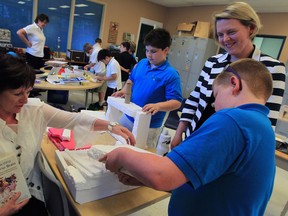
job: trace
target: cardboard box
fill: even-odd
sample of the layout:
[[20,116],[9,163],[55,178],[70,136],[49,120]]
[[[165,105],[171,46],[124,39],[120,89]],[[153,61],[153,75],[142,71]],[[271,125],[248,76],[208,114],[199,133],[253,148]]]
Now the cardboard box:
[[191,36],[205,38],[209,38],[210,36],[210,22],[194,21],[196,22],[188,23],[179,23],[177,27],[177,31],[179,36],[183,35],[186,36]]

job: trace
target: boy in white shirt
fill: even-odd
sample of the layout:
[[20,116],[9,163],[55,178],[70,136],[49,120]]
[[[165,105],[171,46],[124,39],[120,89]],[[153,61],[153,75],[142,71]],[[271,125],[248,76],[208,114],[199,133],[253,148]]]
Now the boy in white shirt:
[[[84,67],[85,70],[88,70],[94,74],[94,75],[102,77],[105,76],[106,72],[106,68],[104,63],[100,61],[97,60],[98,53],[101,49],[101,46],[100,49],[97,47],[95,48],[92,44],[88,43],[86,43],[83,48],[83,49],[87,56],[89,56],[89,64],[85,66]],[[98,100],[99,107],[102,107],[105,101],[104,99],[106,90],[107,87],[106,82],[103,82],[102,86],[94,90],[97,92],[98,92],[99,102]]]
[[107,100],[107,98],[113,94],[113,93],[122,88],[121,77],[121,71],[120,66],[116,59],[111,55],[110,51],[106,49],[103,49],[99,51],[98,56],[97,58],[99,62],[103,62],[106,66],[106,76],[104,77],[97,77],[98,80],[103,81],[101,80],[107,81],[107,87],[105,97],[106,102]]

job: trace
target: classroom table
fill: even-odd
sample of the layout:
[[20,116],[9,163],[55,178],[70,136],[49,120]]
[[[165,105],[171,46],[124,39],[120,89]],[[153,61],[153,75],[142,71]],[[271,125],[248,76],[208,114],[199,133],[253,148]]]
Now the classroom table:
[[275,152],[276,158],[276,165],[281,168],[287,171],[288,171],[288,155],[280,151],[276,150]]
[[[56,148],[50,140],[49,140],[45,134],[42,141],[42,152],[56,177],[62,184],[67,195],[68,200],[70,201],[75,210],[78,215],[88,216],[92,216],[96,215],[98,216],[125,215],[130,214],[170,196],[170,193],[159,191],[146,187],[141,187],[131,190],[114,195],[109,197],[86,203],[82,204],[76,203],[71,195],[67,186],[57,166],[55,158],[55,152]],[[108,133],[100,134],[99,132],[99,139],[93,144],[104,144],[111,145],[115,143],[115,139]]]
[[75,90],[85,90],[85,108],[87,109],[88,94],[89,90],[94,89],[100,87],[103,83],[103,81],[91,82],[92,81],[78,83],[74,83],[58,84],[53,84],[46,81],[45,79],[41,78],[47,76],[49,72],[46,70],[42,70],[46,73],[40,75],[36,75],[37,81],[39,81],[34,84],[34,89],[51,90],[64,90],[68,91]]

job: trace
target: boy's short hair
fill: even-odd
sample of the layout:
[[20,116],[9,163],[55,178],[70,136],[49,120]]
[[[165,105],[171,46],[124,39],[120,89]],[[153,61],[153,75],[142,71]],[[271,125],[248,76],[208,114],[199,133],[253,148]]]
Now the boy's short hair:
[[102,39],[100,38],[96,38],[95,41],[95,43],[97,43],[101,44],[102,43]]
[[88,53],[92,48],[93,50],[93,45],[89,43],[85,43],[83,47],[84,52]]
[[111,52],[107,49],[103,49],[98,52],[97,60],[100,61],[106,58],[107,57],[111,57]]
[[[246,58],[235,61],[229,65],[238,75],[240,79],[244,80],[250,91],[258,98],[264,98],[266,102],[271,95],[273,90],[272,74],[271,74],[264,64],[255,60]],[[219,74],[216,78],[213,83],[213,87],[216,85],[228,85],[230,82],[230,77],[234,74],[225,70]]]
[[127,41],[125,41],[121,43],[122,46],[126,48],[127,52],[130,48],[130,43]]
[[166,30],[162,28],[157,28],[152,30],[145,36],[144,41],[144,46],[153,46],[151,47],[161,48],[163,51],[166,47],[170,47],[171,45],[172,39],[169,32]]

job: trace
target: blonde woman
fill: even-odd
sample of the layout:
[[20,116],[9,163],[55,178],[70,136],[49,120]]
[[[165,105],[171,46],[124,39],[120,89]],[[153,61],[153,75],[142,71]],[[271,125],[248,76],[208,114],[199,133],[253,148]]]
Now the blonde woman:
[[246,58],[250,58],[263,63],[265,65],[272,75],[273,83],[273,92],[266,105],[270,110],[269,116],[272,126],[275,128],[279,112],[283,97],[285,86],[285,68],[284,64],[263,53],[253,44],[252,40],[262,26],[258,16],[251,6],[243,2],[236,2],[227,6],[223,11],[214,14],[213,19],[214,28],[213,26],[215,40],[226,52],[223,54],[219,54],[211,57],[206,61],[198,80],[196,87],[191,93],[182,110],[182,114],[180,120],[176,133],[171,143],[172,148],[179,144],[182,140],[182,136],[183,132],[186,132],[186,137],[190,135],[202,125],[205,120],[215,112],[213,105],[214,101],[212,86],[213,82],[216,77],[226,66],[239,59]]

